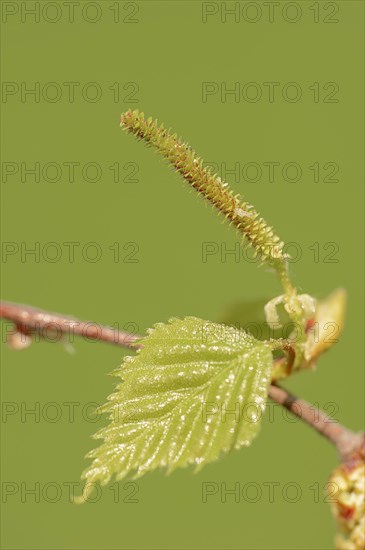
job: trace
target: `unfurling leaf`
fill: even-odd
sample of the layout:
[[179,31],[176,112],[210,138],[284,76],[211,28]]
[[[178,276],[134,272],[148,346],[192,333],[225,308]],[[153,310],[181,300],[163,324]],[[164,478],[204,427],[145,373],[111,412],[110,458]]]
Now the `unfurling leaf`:
[[266,320],[269,325],[273,328],[282,328],[279,315],[277,309],[280,304],[283,304],[285,311],[289,314],[290,318],[296,318],[302,322],[306,322],[309,319],[313,318],[316,308],[316,300],[311,295],[305,294],[297,295],[296,293],[290,296],[283,295],[278,296],[270,300],[264,307]]
[[340,287],[333,292],[323,300],[318,301],[313,319],[311,319],[307,327],[307,340],[305,346],[305,360],[308,366],[313,366],[319,356],[330,348],[333,344],[338,342],[339,336],[343,329],[346,306],[346,291]]
[[101,410],[109,414],[110,424],[93,436],[104,440],[102,444],[87,455],[94,461],[82,476],[89,482],[99,481],[104,486],[115,474],[117,481],[132,473],[135,479],[156,468],[166,466],[169,473],[178,467],[194,464],[199,468],[217,459],[220,454],[249,445],[258,431],[261,418],[264,411],[271,377],[272,353],[268,344],[258,341],[241,330],[191,317],[182,320],[173,319],[167,324],[157,324],[141,342],[143,346],[135,357],[127,357],[122,365],[114,374],[122,379]]

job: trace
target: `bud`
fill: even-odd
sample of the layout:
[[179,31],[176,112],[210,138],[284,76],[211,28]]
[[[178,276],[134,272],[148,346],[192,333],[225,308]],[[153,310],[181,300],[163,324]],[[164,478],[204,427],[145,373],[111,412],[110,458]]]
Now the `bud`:
[[16,350],[20,350],[25,349],[30,346],[31,342],[32,344],[32,339],[30,335],[25,333],[21,331],[15,331],[8,335],[7,340],[7,344],[11,349]]
[[308,366],[313,366],[318,356],[331,347],[335,343],[337,343],[339,336],[343,328],[346,305],[346,291],[340,287],[323,300],[318,301],[314,316],[307,324],[307,338],[305,346],[304,356]]
[[337,550],[362,550],[365,546],[365,468],[364,457],[359,455],[354,457],[334,471],[329,481],[328,488],[331,498],[335,500],[331,505],[333,514],[336,519],[338,526],[338,533],[335,540]]

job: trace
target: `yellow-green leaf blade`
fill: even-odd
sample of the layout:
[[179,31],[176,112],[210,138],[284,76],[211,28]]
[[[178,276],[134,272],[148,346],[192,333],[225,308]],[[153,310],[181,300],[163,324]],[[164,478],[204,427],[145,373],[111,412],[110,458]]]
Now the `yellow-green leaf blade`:
[[157,324],[142,341],[143,348],[133,357],[128,357],[115,374],[122,379],[102,410],[109,413],[110,423],[95,435],[105,441],[88,455],[94,461],[82,476],[89,482],[107,483],[114,474],[118,480],[129,474],[139,477],[145,473],[160,467],[167,467],[168,471],[191,464],[200,467],[217,459],[219,455],[249,444],[258,432],[271,378],[272,352],[268,345],[235,328],[204,321],[193,317],[189,317],[182,320],[174,319],[167,324]]

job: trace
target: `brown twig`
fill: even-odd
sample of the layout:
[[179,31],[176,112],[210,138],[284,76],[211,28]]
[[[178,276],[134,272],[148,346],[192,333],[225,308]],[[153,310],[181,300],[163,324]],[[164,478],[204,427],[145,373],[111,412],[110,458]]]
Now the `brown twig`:
[[[109,327],[90,322],[81,321],[75,318],[49,312],[25,305],[1,301],[0,306],[0,317],[11,321],[14,326],[13,334],[18,333],[31,337],[34,332],[42,336],[49,331],[82,336],[88,339],[93,339],[136,350],[142,346],[136,342],[141,336],[125,332]],[[343,462],[360,447],[363,441],[361,434],[356,434],[335,421],[323,412],[313,407],[310,403],[296,397],[280,386],[272,384],[269,390],[269,397],[305,422],[335,445]],[[287,349],[289,356],[292,349]]]
[[89,322],[81,321],[75,318],[66,316],[56,313],[52,313],[26,305],[2,301],[0,303],[0,317],[11,321],[14,325],[14,329],[12,333],[20,333],[28,336],[33,334],[37,334],[46,339],[49,333],[53,333],[82,336],[86,339],[93,340],[97,340],[124,347],[135,349],[140,347],[135,343],[141,336],[118,330],[114,328],[101,325],[94,322]]
[[277,384],[271,384],[269,391],[269,397],[316,430],[321,435],[325,437],[334,444],[341,458],[341,462],[345,462],[347,457],[357,450],[362,444],[364,435],[355,433],[349,430],[319,409],[314,407],[306,401],[295,396]]

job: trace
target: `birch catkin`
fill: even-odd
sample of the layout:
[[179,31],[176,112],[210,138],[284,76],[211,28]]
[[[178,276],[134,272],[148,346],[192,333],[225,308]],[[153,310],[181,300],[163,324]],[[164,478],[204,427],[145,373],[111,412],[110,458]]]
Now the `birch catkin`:
[[213,173],[207,168],[203,166],[203,161],[188,144],[179,139],[176,134],[172,134],[155,120],[151,118],[146,119],[143,112],[129,110],[121,115],[121,126],[148,145],[155,147],[163,157],[167,159],[178,173],[200,194],[225,215],[226,219],[240,231],[254,249],[261,260],[277,266],[285,263],[285,255],[283,251],[284,244],[272,229],[253,207],[230,189],[228,183],[222,181],[220,177]]

